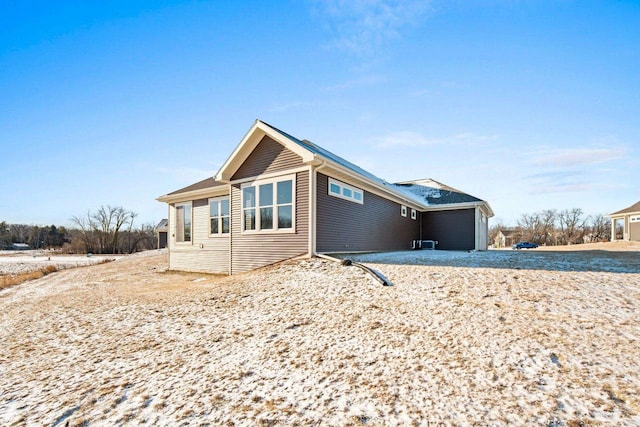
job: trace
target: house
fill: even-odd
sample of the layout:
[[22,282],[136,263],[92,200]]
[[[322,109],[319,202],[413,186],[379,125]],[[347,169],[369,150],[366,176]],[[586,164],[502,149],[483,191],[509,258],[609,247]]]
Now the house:
[[167,247],[168,241],[168,219],[163,219],[156,225],[157,245],[158,249],[162,249]]
[[607,215],[611,220],[611,241],[621,240],[630,241],[640,241],[640,201],[633,205],[613,213]]
[[500,248],[509,247],[518,242],[520,238],[521,233],[517,229],[513,228],[503,228],[498,231],[494,239],[494,248]]
[[30,248],[30,246],[28,244],[24,243],[13,243],[10,247],[10,249],[15,250],[29,250]]
[[391,184],[307,140],[300,140],[258,119],[216,174],[194,184],[162,196],[157,200],[168,204],[169,260],[170,269],[234,274],[298,256],[310,257],[320,253],[341,253],[379,251],[409,250],[414,240],[432,240],[437,242],[436,249],[463,250],[486,250],[488,242],[488,218],[494,214],[487,202],[432,180],[420,180]]

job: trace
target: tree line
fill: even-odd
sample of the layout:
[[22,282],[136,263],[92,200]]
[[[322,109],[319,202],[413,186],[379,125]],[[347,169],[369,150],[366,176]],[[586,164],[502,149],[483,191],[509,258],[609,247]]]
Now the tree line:
[[101,206],[96,212],[89,211],[84,215],[71,217],[72,228],[58,227],[54,225],[41,227],[36,225],[8,224],[4,221],[0,222],[0,249],[9,248],[16,243],[26,243],[32,249],[60,249],[64,252],[73,253],[117,254],[132,253],[143,250],[153,249],[157,247],[157,239],[154,224],[135,224],[137,214],[120,206]]
[[548,246],[577,244],[609,241],[611,234],[611,220],[600,214],[589,216],[585,215],[582,209],[578,208],[561,210],[549,209],[533,213],[525,213],[518,219],[516,227],[507,227],[499,222],[491,226],[489,231],[490,243],[494,241],[499,231],[509,232],[513,240],[520,241],[527,241]]

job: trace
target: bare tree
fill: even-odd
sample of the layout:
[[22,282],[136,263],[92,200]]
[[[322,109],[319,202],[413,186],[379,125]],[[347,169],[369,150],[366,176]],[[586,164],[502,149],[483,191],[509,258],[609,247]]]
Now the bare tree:
[[611,233],[611,220],[607,218],[601,214],[596,214],[598,215],[591,216],[588,221],[589,225],[586,229],[586,234],[587,232],[589,242],[594,242],[609,241]]
[[3,222],[0,222],[0,249],[1,249],[11,244],[11,240],[10,236],[9,227],[5,221],[1,221]]
[[558,215],[559,237],[559,243],[564,244],[582,243],[582,238],[585,234],[586,218],[583,218],[583,211],[579,208],[575,208],[571,209],[567,209],[560,211]]
[[72,216],[71,222],[77,226],[79,230],[79,236],[83,244],[84,249],[87,253],[95,251],[95,245],[96,235],[95,231],[96,227],[94,222],[92,218],[92,214],[88,211],[85,217]]
[[556,240],[555,229],[555,225],[557,214],[556,210],[551,209],[531,214],[523,214],[518,221],[518,227],[520,227],[522,231],[522,239],[544,245],[555,244]]
[[9,224],[9,232],[13,239],[14,243],[24,243],[28,240],[29,234],[29,226],[24,224]]
[[120,235],[125,226],[132,223],[136,214],[121,207],[101,206],[95,213],[87,212],[86,217],[74,217],[70,220],[80,228],[80,234],[87,252],[91,252],[97,249],[98,253],[114,253],[121,252],[120,243]]

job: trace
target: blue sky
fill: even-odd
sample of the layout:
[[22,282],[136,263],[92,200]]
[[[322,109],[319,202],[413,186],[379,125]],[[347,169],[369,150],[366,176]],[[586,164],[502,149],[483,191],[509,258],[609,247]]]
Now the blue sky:
[[105,205],[121,205],[138,213],[138,222],[153,223],[166,216],[166,207],[154,198],[214,174],[257,117],[298,137],[307,138],[391,182],[430,177],[489,201],[500,221],[513,225],[524,212],[579,207],[589,214],[606,213],[627,207],[640,199],[640,1],[498,0],[459,1],[311,0],[230,2],[226,1],[0,1],[0,219],[13,223],[68,225],[71,217]]

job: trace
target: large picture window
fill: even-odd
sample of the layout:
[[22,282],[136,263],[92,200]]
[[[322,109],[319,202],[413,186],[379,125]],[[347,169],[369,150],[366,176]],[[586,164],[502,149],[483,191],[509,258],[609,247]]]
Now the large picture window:
[[210,235],[228,234],[230,231],[230,216],[229,199],[227,198],[209,199],[210,219]]
[[242,231],[294,231],[294,176],[287,176],[245,184],[242,187],[242,223]]
[[176,205],[176,231],[175,238],[177,243],[182,243],[191,242],[191,226],[192,222],[191,207],[191,203],[185,203]]

